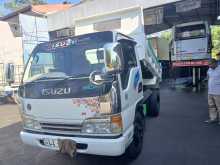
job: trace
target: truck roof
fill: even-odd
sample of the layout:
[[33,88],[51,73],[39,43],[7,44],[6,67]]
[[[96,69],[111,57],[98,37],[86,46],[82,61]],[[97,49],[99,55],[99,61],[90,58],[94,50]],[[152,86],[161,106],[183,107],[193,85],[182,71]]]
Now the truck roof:
[[106,33],[111,33],[113,38],[117,38],[119,40],[124,39],[129,40],[133,42],[135,42],[135,40],[133,38],[123,34],[116,31],[102,31],[100,32],[94,32],[86,34],[79,35],[73,36],[68,36],[60,38],[54,39],[55,40],[46,41],[45,43],[45,41],[38,44],[38,45],[42,45],[48,43],[53,43],[53,42],[65,40],[75,38],[81,38],[86,37],[90,35],[102,34],[104,33],[108,34]]

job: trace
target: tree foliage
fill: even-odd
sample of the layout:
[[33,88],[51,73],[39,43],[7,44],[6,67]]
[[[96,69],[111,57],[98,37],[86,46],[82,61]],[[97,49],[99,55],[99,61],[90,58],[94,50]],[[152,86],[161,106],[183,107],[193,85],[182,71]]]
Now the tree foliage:
[[161,37],[161,38],[165,38],[166,40],[170,42],[172,39],[172,31],[170,30],[169,30],[162,32]]
[[220,26],[214,26],[211,28],[212,34],[212,41],[213,45],[212,54],[214,58],[215,56],[219,51],[220,53]]
[[7,10],[8,9],[12,11],[17,10],[27,5],[33,5],[44,4],[46,3],[45,0],[10,0],[12,1],[6,2],[5,1],[4,6]]
[[71,4],[71,2],[67,0],[65,0],[61,3],[66,4]]

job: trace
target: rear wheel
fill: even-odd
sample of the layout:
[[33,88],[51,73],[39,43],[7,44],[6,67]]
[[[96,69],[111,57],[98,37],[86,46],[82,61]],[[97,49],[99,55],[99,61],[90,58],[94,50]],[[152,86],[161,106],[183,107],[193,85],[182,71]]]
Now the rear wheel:
[[160,91],[158,88],[157,90],[153,90],[153,92],[151,96],[149,97],[148,102],[148,116],[155,117],[159,116],[160,108]]
[[134,125],[134,131],[133,140],[129,147],[127,148],[126,152],[126,156],[131,159],[136,159],[141,152],[142,150],[143,144],[144,132],[145,124],[145,120],[143,114],[139,111],[140,112],[136,112],[135,116]]

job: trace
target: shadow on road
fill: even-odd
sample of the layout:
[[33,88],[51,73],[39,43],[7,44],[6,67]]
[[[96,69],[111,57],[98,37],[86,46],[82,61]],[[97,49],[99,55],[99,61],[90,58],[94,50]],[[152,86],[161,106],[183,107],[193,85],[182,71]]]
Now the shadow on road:
[[29,146],[23,144],[19,136],[19,132],[20,132],[22,128],[22,124],[19,122],[6,127],[0,128],[0,164],[3,165],[16,165],[20,164],[25,165],[38,165],[63,164],[68,165],[73,164],[78,165],[76,164],[85,165],[98,165],[96,164],[104,165],[108,165],[117,164],[126,165],[132,163],[124,157],[123,156],[115,158],[115,157],[94,156],[90,155],[82,155],[78,154],[76,158],[72,159],[69,156],[56,152],[42,149]]

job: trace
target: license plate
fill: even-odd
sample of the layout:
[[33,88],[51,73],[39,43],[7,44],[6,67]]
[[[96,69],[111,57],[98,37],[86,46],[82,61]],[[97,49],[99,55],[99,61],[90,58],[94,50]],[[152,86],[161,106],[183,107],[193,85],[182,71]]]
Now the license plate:
[[58,141],[57,139],[52,139],[46,138],[42,140],[44,145],[48,147],[57,148],[59,148]]

